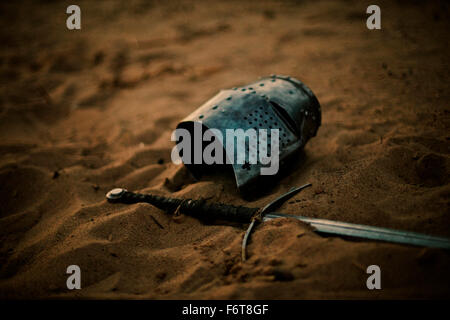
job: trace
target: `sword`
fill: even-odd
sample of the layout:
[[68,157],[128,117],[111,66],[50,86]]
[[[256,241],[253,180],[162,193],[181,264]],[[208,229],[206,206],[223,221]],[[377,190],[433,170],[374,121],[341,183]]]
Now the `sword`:
[[121,188],[117,188],[108,192],[106,196],[108,202],[115,203],[124,203],[128,204],[142,202],[151,204],[169,213],[181,213],[204,220],[221,220],[245,223],[251,222],[243,238],[242,245],[242,260],[246,261],[246,249],[249,237],[256,224],[278,218],[291,218],[299,220],[311,226],[316,233],[327,235],[344,236],[417,246],[441,248],[444,249],[450,249],[450,239],[418,233],[364,225],[294,215],[274,212],[274,209],[291,197],[307,187],[311,186],[311,184],[305,184],[305,185],[295,188],[280,196],[262,208],[251,208],[240,206],[235,206],[219,203],[208,203],[204,200],[180,199],[163,197],[154,195],[134,193]]

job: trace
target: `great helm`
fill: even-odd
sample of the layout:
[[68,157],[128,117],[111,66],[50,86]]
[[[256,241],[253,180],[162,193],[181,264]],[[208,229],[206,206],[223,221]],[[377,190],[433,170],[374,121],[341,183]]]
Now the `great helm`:
[[[273,75],[241,87],[222,90],[179,123],[177,129],[182,128],[192,131],[195,124],[201,123],[204,129],[217,129],[222,133],[223,139],[222,143],[225,151],[227,129],[241,129],[245,130],[252,129],[267,129],[269,135],[267,139],[270,144],[270,129],[279,129],[279,159],[281,163],[302,148],[310,138],[315,136],[321,123],[321,111],[319,102],[311,90],[299,80],[288,76]],[[260,169],[265,166],[259,162],[255,164],[239,163],[234,162],[232,165],[238,189],[243,192],[255,185],[260,175]],[[184,163],[196,176],[202,170],[202,166]],[[238,144],[234,144],[234,156],[237,151]]]

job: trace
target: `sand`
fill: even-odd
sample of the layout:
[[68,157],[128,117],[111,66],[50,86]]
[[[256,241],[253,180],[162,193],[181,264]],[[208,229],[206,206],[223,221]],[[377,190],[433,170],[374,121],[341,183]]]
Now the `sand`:
[[[292,187],[310,182],[313,186],[281,205],[280,212],[407,230],[450,237],[449,186],[449,80],[448,5],[444,2],[377,1],[382,11],[382,30],[370,31],[365,26],[367,3],[351,1],[202,1],[198,2],[178,1],[76,1],[82,11],[82,30],[70,32],[65,26],[67,2],[23,1],[0,4],[1,25],[0,88],[0,298],[299,299],[346,298],[369,299],[416,298],[449,298],[450,256],[443,250],[319,236],[303,223],[290,219],[274,220],[256,228],[248,248],[249,260],[243,264],[240,259],[240,245],[246,226],[204,224],[189,216],[172,217],[147,204],[124,205],[106,203],[104,194],[113,187],[183,198],[190,198],[259,207]],[[226,174],[206,176],[196,181],[182,165],[172,164],[170,136],[177,123],[221,89],[241,85],[273,73],[296,76],[312,89],[322,105],[322,125],[290,172],[256,199],[246,200],[239,195],[232,177]],[[82,289],[70,291],[66,286],[66,268],[74,263],[82,269]],[[381,267],[382,290],[367,290],[367,267],[373,264]]]

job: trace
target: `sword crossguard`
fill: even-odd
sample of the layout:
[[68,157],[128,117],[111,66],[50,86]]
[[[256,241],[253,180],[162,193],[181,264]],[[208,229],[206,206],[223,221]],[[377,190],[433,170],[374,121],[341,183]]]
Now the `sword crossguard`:
[[288,199],[292,197],[299,192],[313,184],[309,183],[302,186],[293,188],[272,201],[262,208],[257,211],[250,224],[244,236],[242,243],[242,254],[241,252],[242,261],[246,261],[247,257],[246,249],[249,237],[256,223],[263,222],[264,215],[273,211]]

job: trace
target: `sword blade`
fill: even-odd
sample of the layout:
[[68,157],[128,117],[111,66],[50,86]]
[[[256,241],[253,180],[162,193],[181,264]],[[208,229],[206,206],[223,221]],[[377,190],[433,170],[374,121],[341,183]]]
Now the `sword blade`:
[[432,247],[450,249],[450,239],[412,232],[362,225],[336,221],[298,216],[280,213],[269,213],[264,216],[263,220],[266,221],[278,218],[294,218],[306,223],[313,227],[317,233],[354,237],[375,240],[389,242],[405,244],[417,246]]

